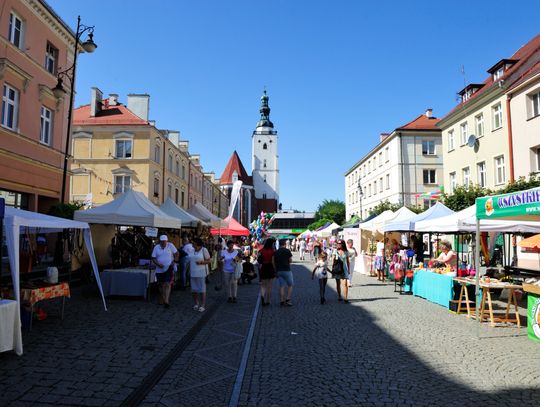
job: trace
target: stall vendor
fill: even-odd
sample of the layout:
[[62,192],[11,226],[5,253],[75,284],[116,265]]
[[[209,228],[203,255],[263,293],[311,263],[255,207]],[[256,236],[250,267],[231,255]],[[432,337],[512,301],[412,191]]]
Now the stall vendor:
[[159,239],[159,244],[155,246],[152,252],[152,260],[156,266],[156,270],[155,271],[159,289],[160,296],[159,301],[160,305],[164,305],[165,308],[169,308],[169,302],[171,286],[173,279],[174,262],[178,260],[178,251],[174,245],[168,241],[167,235],[161,235]]
[[454,269],[458,268],[457,267],[457,257],[456,253],[452,250],[452,247],[450,242],[445,240],[440,243],[440,247],[442,251],[442,252],[436,260],[445,264],[445,265],[449,265]]

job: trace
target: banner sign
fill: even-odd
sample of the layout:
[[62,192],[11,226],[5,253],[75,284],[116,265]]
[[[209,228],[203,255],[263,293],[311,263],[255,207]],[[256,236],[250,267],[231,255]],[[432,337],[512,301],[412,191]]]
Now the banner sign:
[[540,215],[540,188],[536,188],[528,190],[494,196],[477,198],[476,201],[476,214],[478,219],[501,218],[521,216],[532,215]]
[[528,337],[536,342],[540,342],[540,297],[530,293],[528,293]]
[[228,217],[232,217],[234,210],[238,200],[243,182],[239,180],[235,182],[234,181],[233,187],[231,192],[230,203],[228,214]]
[[146,227],[145,230],[145,235],[149,237],[157,237],[158,233],[158,228],[150,227]]

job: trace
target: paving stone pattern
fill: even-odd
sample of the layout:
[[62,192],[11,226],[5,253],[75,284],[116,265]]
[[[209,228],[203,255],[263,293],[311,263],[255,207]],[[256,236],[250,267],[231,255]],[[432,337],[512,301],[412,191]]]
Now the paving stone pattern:
[[421,298],[394,293],[393,284],[377,282],[375,278],[356,275],[349,304],[338,302],[333,279],[329,282],[326,305],[319,304],[317,282],[310,279],[311,262],[293,265],[296,287],[293,307],[274,306],[262,308],[255,332],[253,345],[240,399],[239,406],[455,406],[539,405],[540,401],[540,345],[527,339],[526,328],[482,326],[477,340],[477,323]]

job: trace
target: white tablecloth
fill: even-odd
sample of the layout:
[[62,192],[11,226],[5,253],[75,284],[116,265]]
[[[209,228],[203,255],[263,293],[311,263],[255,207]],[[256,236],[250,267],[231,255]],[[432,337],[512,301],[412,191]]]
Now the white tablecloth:
[[111,295],[134,296],[142,296],[146,298],[148,284],[155,281],[155,270],[151,271],[150,278],[148,269],[130,269],[126,268],[124,269],[114,269],[104,270],[100,275],[104,293],[105,296]]
[[0,300],[0,352],[15,350],[17,355],[22,355],[22,337],[20,320],[16,301],[10,300]]
[[374,260],[374,256],[364,254],[360,254],[356,259],[356,264],[355,269],[362,274],[369,274],[372,261]]

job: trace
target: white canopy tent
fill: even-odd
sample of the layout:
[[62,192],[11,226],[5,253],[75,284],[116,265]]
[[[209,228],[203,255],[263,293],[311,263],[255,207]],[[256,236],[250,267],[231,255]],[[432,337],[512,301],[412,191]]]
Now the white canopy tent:
[[319,230],[313,233],[319,238],[326,238],[332,236],[332,232],[336,229],[340,228],[340,226],[334,222],[329,225],[323,229]]
[[[103,303],[105,310],[107,309],[93,247],[92,237],[88,223],[75,221],[22,210],[9,207],[5,207],[5,215],[4,226],[10,266],[13,283],[13,287],[15,298],[17,302],[17,320],[20,320],[20,290],[19,267],[19,246],[21,230],[27,230],[31,233],[48,233],[59,232],[65,229],[82,229],[85,242],[92,266],[97,285],[101,294]],[[15,352],[20,355],[23,351],[22,340],[16,346]]]
[[394,216],[394,212],[390,210],[387,210],[370,220],[359,224],[359,229],[369,231],[374,233],[378,231],[382,233],[382,229],[386,221],[390,219]]
[[384,229],[385,232],[396,231],[406,232],[407,231],[414,231],[416,222],[423,221],[427,221],[440,218],[446,216],[453,214],[454,212],[443,204],[438,202],[433,206],[424,212],[411,216],[405,215],[400,219],[394,219],[385,224]]
[[393,216],[385,221],[381,228],[381,233],[388,232],[396,230],[396,229],[387,230],[387,227],[391,224],[398,224],[402,222],[407,222],[416,215],[411,210],[404,206],[403,206],[394,213]]
[[121,195],[114,200],[108,203],[92,209],[75,211],[74,220],[95,224],[106,224],[128,226],[140,226],[157,227],[173,229],[180,229],[181,225],[180,219],[169,216],[150,201],[140,192],[130,190]]
[[[435,219],[426,219],[415,224],[415,231],[420,232],[445,233],[472,232],[476,232],[476,205],[473,205],[463,210],[453,214]],[[485,232],[531,233],[535,233],[539,231],[539,223],[531,221],[514,221],[506,220],[491,219],[487,220],[483,220],[480,225],[480,231]]]
[[192,207],[187,210],[188,213],[200,219],[209,224],[215,228],[228,228],[228,223],[224,221],[212,213],[205,207],[199,202],[196,202]]
[[196,227],[200,223],[204,225],[208,225],[204,221],[196,217],[189,213],[185,210],[177,205],[171,198],[167,198],[167,199],[160,207],[161,210],[169,216],[180,219],[182,225],[186,227]]

